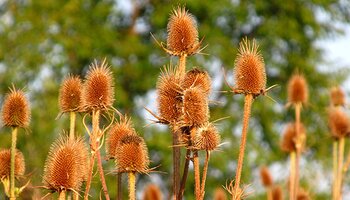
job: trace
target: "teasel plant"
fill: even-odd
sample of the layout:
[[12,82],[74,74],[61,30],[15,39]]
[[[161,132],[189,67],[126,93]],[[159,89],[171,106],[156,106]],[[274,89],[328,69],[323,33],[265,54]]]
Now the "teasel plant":
[[51,145],[49,153],[45,163],[43,179],[44,188],[50,191],[44,198],[53,193],[58,192],[58,200],[65,200],[67,192],[73,192],[79,194],[81,187],[83,183],[87,179],[89,171],[88,172],[89,161],[88,154],[88,150],[82,138],[78,137],[72,139],[67,136],[61,136]]
[[[240,187],[240,182],[243,164],[246,141],[252,104],[254,99],[261,95],[266,95],[269,90],[276,86],[276,84],[266,89],[266,76],[264,60],[261,54],[258,49],[259,46],[255,40],[250,41],[245,37],[239,44],[238,54],[235,60],[234,74],[235,82],[235,87],[230,86],[225,78],[226,84],[230,87],[232,94],[242,94],[245,96],[244,101],[244,106],[243,123],[241,139],[238,159],[235,179],[226,187],[229,191],[232,196],[232,200],[237,200],[243,198],[244,192]],[[234,187],[232,185],[234,180]]]
[[277,185],[275,185],[274,187],[273,185],[272,192],[272,199],[275,200],[281,200],[285,199],[283,197],[283,192],[281,187]]
[[[94,166],[95,159],[96,157],[97,166],[102,187],[105,198],[108,200],[110,199],[107,186],[104,175],[100,150],[104,140],[104,134],[108,129],[113,122],[114,117],[110,113],[110,111],[118,111],[112,107],[114,100],[114,89],[112,73],[109,67],[105,58],[101,62],[95,61],[91,64],[87,73],[84,80],[82,98],[83,110],[87,113],[83,118],[83,123],[86,130],[89,136],[90,140],[90,148],[91,152],[89,174],[87,180],[85,192],[84,197],[85,200],[88,199]],[[105,116],[111,116],[110,124],[102,130],[100,127],[100,118],[102,114]],[[85,121],[87,114],[91,114],[92,118],[92,130],[89,129]]]
[[146,200],[161,200],[163,199],[163,195],[159,187],[155,184],[148,184],[144,189],[143,194],[143,198],[141,199]]
[[273,200],[273,194],[272,190],[273,188],[273,180],[268,168],[266,166],[262,166],[260,169],[260,175],[262,183],[266,190],[267,194],[267,200]]
[[10,91],[5,97],[4,102],[2,106],[2,119],[4,126],[10,127],[12,128],[11,151],[10,174],[10,189],[9,196],[10,200],[15,200],[21,190],[25,189],[22,187],[19,191],[15,186],[16,152],[16,148],[18,129],[21,128],[27,129],[30,121],[30,110],[29,103],[23,91],[19,89],[17,89],[13,86]]
[[290,177],[294,179],[289,182],[294,183],[294,185],[290,184],[291,194],[290,199],[295,200],[295,196],[298,192],[299,184],[299,162],[302,148],[303,140],[306,140],[305,135],[300,134],[300,127],[301,121],[300,117],[302,106],[303,105],[307,104],[308,98],[308,91],[307,82],[305,78],[302,74],[294,73],[288,82],[288,101],[287,106],[288,108],[291,104],[294,108],[295,112],[295,124],[296,136],[295,141],[296,139],[295,162],[295,171],[294,169],[295,175]]
[[213,195],[213,199],[216,200],[227,200],[226,192],[223,188],[219,187],[215,189]]

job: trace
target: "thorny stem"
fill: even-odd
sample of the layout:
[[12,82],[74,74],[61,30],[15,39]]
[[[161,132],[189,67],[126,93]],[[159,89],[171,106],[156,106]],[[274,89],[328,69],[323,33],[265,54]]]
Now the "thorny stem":
[[184,169],[181,181],[180,188],[177,198],[179,200],[181,200],[184,194],[186,182],[187,180],[188,172],[190,160],[190,154],[192,152],[188,149],[187,148],[186,154],[186,158],[184,166]]
[[85,193],[84,196],[84,200],[88,200],[89,192],[91,184],[93,171],[95,158],[95,154],[93,151],[90,158],[90,167],[88,173],[88,177],[86,183]]
[[236,172],[234,190],[234,195],[233,193],[234,198],[238,198],[240,195],[240,189],[239,191],[240,186],[240,182],[242,169],[244,158],[244,154],[246,142],[247,133],[249,122],[250,115],[252,102],[253,102],[253,95],[251,94],[246,94],[245,97],[244,109],[243,124],[241,140],[240,146],[239,153],[237,168]]
[[73,192],[73,200],[79,200],[80,195],[79,194],[78,192]]
[[11,154],[11,161],[10,178],[10,200],[14,200],[16,199],[15,192],[15,163],[16,147],[17,135],[18,129],[19,128],[15,127],[13,128],[12,129],[12,137]]
[[110,198],[109,196],[107,187],[104,175],[104,173],[102,165],[102,161],[101,157],[100,152],[98,149],[96,153],[97,160],[97,164],[99,172],[100,177],[103,190],[104,194],[106,198],[106,200],[109,200]]
[[295,169],[296,162],[295,164],[296,160],[296,152],[294,151],[293,150],[290,154],[290,183],[289,187],[290,192],[289,199],[291,200],[295,200],[295,195],[296,197],[295,190],[296,192],[295,187],[295,171],[296,167]]
[[121,182],[122,178],[121,180],[122,176],[122,173],[117,173],[116,177],[117,175],[117,198],[115,199],[120,200],[122,200],[122,186]]
[[338,172],[337,181],[337,187],[338,191],[336,192],[337,198],[335,199],[340,200],[342,199],[342,178],[343,172],[342,174],[344,155],[345,137],[341,137],[339,141],[339,149],[338,154],[339,152],[338,159],[338,167],[337,174]]
[[[301,148],[303,140],[300,132],[300,116],[301,108],[302,104],[300,102],[295,104],[295,109],[296,127],[296,151],[295,170],[295,183],[294,181],[295,186],[294,188],[295,190],[294,195],[298,194],[299,186],[299,163],[301,152]],[[295,197],[296,199],[296,196]]]
[[186,61],[187,55],[185,54],[184,54],[179,57],[179,61],[178,74],[181,76],[179,77],[183,77],[185,75],[186,69]]
[[137,199],[135,197],[136,185],[136,181],[135,172],[129,172],[128,175],[129,173],[128,179],[129,177],[129,200],[133,200]]
[[75,128],[76,118],[76,113],[72,111],[71,113],[70,111],[70,128],[69,137],[72,141],[74,139],[75,135],[74,136],[75,132]]
[[272,187],[270,185],[267,189],[267,200],[274,200],[273,197],[272,191]]
[[199,200],[201,195],[200,194],[200,179],[199,162],[198,152],[199,151],[195,150],[193,152],[193,159],[194,169],[195,185],[195,199],[198,200]]
[[[179,191],[180,179],[180,162],[181,154],[180,147],[176,146],[179,144],[179,136],[180,132],[178,129],[177,131],[173,131],[173,170],[173,195],[175,200],[178,198],[176,198]],[[179,200],[181,200],[180,198]]]
[[203,169],[202,181],[201,186],[201,196],[200,200],[203,200],[204,199],[205,191],[206,176],[207,176],[208,167],[210,156],[210,151],[206,151],[206,155]]
[[64,190],[62,190],[59,194],[58,200],[65,200],[66,198],[66,191]]
[[333,177],[332,194],[332,200],[336,200],[337,192],[338,191],[337,186],[337,181],[338,171],[337,173],[338,167],[338,140],[334,140],[333,143]]

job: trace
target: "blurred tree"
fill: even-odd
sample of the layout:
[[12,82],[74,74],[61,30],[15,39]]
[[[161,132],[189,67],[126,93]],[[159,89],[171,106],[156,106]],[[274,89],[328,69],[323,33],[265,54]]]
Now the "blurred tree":
[[[154,166],[161,164],[160,171],[170,172],[170,135],[155,127],[141,128],[146,123],[140,110],[149,101],[155,101],[154,90],[160,66],[169,63],[169,57],[156,46],[149,33],[151,32],[161,41],[166,41],[166,26],[169,14],[177,2],[161,0],[123,0],[119,1],[107,0],[77,0],[63,1],[47,0],[27,1],[21,0],[13,1],[5,0],[0,2],[0,103],[12,83],[27,90],[31,100],[32,114],[31,133],[19,137],[19,148],[24,152],[27,162],[27,172],[33,172],[32,181],[34,185],[40,185],[44,162],[51,143],[63,129],[68,129],[66,116],[54,121],[58,113],[57,98],[60,81],[69,73],[84,75],[86,69],[93,59],[107,57],[114,71],[116,96],[115,106],[122,111],[134,115],[135,126],[146,138],[151,154]],[[259,188],[260,183],[255,169],[262,164],[280,164],[284,166],[287,156],[279,151],[279,137],[284,123],[293,119],[292,111],[283,108],[286,101],[286,82],[292,73],[298,71],[305,74],[310,86],[310,105],[305,108],[302,114],[302,120],[307,125],[309,150],[305,156],[314,160],[306,165],[302,179],[317,199],[327,199],[329,194],[325,191],[318,190],[319,183],[315,180],[318,170],[307,169],[329,163],[323,169],[330,170],[330,160],[324,155],[331,155],[331,146],[326,125],[325,108],[328,104],[328,88],[333,84],[340,84],[348,74],[347,71],[321,70],[319,66],[326,61],[322,49],[315,43],[321,39],[336,36],[342,31],[337,24],[350,22],[350,2],[346,1],[315,0],[271,1],[231,1],[227,0],[213,1],[192,0],[194,1],[179,1],[180,5],[185,4],[198,21],[200,36],[205,37],[204,44],[210,45],[203,51],[209,55],[197,55],[190,58],[188,66],[201,66],[209,70],[213,77],[215,90],[227,90],[220,68],[224,66],[230,81],[238,44],[242,37],[256,38],[265,60],[268,76],[268,85],[279,84],[279,88],[269,93],[278,103],[260,97],[254,102],[243,177],[244,183],[253,183],[252,188]],[[219,123],[223,140],[230,143],[223,145],[220,152],[214,152],[211,160],[206,195],[211,197],[213,187],[222,185],[234,177],[235,161],[238,155],[239,136],[242,112],[242,98],[216,92],[212,92],[212,99],[223,103],[212,106],[211,115],[213,120],[226,116],[232,117]],[[10,142],[9,130],[1,129],[0,141],[4,141],[0,148],[8,147]],[[193,199],[191,176],[186,191],[187,198]],[[109,188],[113,188],[115,184],[113,176],[109,176]],[[170,179],[168,174],[160,174],[163,180]],[[263,199],[257,190],[255,199]],[[95,193],[99,193],[99,186],[95,186]],[[106,170],[112,170],[111,162]],[[84,132],[81,126],[79,131]],[[285,171],[282,175],[287,176]]]

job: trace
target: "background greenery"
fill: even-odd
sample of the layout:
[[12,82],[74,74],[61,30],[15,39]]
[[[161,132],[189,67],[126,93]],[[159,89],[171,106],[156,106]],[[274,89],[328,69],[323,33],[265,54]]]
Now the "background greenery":
[[[140,192],[145,183],[156,182],[167,195],[170,187],[171,151],[171,139],[168,129],[157,126],[144,127],[147,122],[142,106],[149,106],[155,109],[154,103],[156,99],[154,90],[160,69],[163,65],[176,62],[176,58],[169,57],[156,45],[150,35],[151,31],[159,41],[165,41],[167,20],[172,9],[179,4],[185,5],[197,19],[200,36],[208,46],[204,51],[207,55],[197,55],[189,58],[188,67],[199,66],[208,70],[213,78],[214,91],[211,97],[214,103],[211,107],[211,120],[232,116],[217,123],[224,143],[218,151],[212,154],[206,191],[207,199],[211,199],[213,189],[225,184],[233,178],[238,151],[242,112],[242,97],[218,92],[229,88],[224,84],[222,68],[226,71],[229,81],[233,84],[232,71],[239,41],[245,36],[257,39],[265,60],[269,86],[278,83],[279,87],[270,93],[277,103],[261,96],[254,102],[243,175],[243,182],[250,185],[250,190],[254,190],[251,199],[265,199],[257,170],[263,164],[268,165],[278,183],[285,187],[288,174],[288,156],[279,150],[279,140],[285,123],[293,120],[292,110],[284,107],[286,100],[286,83],[292,73],[298,71],[304,74],[309,82],[310,102],[302,112],[302,120],[306,124],[308,137],[307,142],[309,148],[304,157],[302,164],[302,181],[305,188],[310,191],[315,199],[328,199],[330,190],[331,144],[326,121],[325,108],[329,104],[328,91],[331,85],[341,84],[348,74],[348,70],[333,70],[337,63],[330,65],[321,48],[317,44],[318,40],[339,36],[342,32],[338,23],[350,23],[350,2],[341,0],[298,0],[242,1],[238,0],[202,1],[127,0],[119,1],[73,0],[67,1],[45,0],[30,1],[22,0],[2,0],[0,4],[0,103],[13,82],[17,88],[24,88],[30,99],[32,110],[32,118],[29,132],[21,131],[18,147],[25,155],[28,173],[34,187],[41,185],[43,168],[50,144],[64,131],[68,129],[67,115],[55,120],[59,112],[57,100],[59,86],[62,79],[70,73],[84,75],[90,63],[95,59],[107,58],[114,72],[116,100],[114,106],[124,113],[132,115],[135,126],[139,133],[145,137],[152,161],[151,166],[160,166],[157,170],[165,173],[153,173],[149,176],[142,176],[137,186]],[[10,129],[0,128],[0,148],[10,148]],[[107,180],[112,198],[114,197],[115,177],[110,173]],[[193,199],[193,182],[191,174],[186,193],[187,199]],[[92,195],[96,199],[100,191],[100,187],[95,176]],[[104,163],[107,173],[113,169],[113,163]],[[30,190],[25,198],[30,199],[38,190]],[[40,190],[39,195],[43,195],[47,191]],[[86,135],[81,126],[79,132]],[[320,67],[326,63],[326,69]]]

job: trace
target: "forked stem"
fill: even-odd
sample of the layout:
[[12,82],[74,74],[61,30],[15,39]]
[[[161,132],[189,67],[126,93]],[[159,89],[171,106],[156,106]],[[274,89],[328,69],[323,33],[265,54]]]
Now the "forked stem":
[[295,169],[296,163],[296,152],[294,151],[293,150],[290,154],[290,183],[289,188],[290,186],[289,190],[290,192],[289,199],[291,200],[295,200],[296,195],[295,192],[296,191],[295,188],[295,171],[296,167]]
[[12,140],[11,151],[11,155],[10,178],[10,200],[14,200],[16,199],[15,192],[15,161],[16,149],[17,135],[18,129],[17,127],[13,127],[12,130]]
[[243,165],[245,148],[247,135],[247,130],[248,130],[250,114],[251,110],[251,106],[253,101],[253,95],[251,94],[246,94],[245,97],[244,109],[243,124],[241,139],[237,167],[235,179],[234,192],[233,196],[236,198],[237,198],[241,195],[240,192],[240,182],[242,169]]
[[209,161],[210,157],[210,151],[206,151],[206,155],[203,169],[202,181],[201,186],[201,196],[200,200],[203,200],[204,199],[205,191],[205,186],[207,174]]
[[72,140],[74,140],[75,134],[74,136],[75,132],[75,128],[76,118],[76,113],[72,111],[70,113],[70,127],[69,138]]
[[201,193],[200,179],[199,162],[198,152],[199,151],[195,150],[193,152],[193,159],[194,169],[195,185],[195,199],[198,200],[200,199]]
[[134,200],[136,199],[135,194],[136,196],[135,192],[136,194],[136,181],[135,172],[130,172],[128,173],[129,177],[128,175],[129,181],[129,200]]
[[188,175],[189,166],[190,160],[190,154],[191,152],[188,148],[186,151],[186,158],[184,166],[184,169],[181,181],[180,188],[177,198],[178,200],[182,200],[183,194],[184,196],[185,187]]

